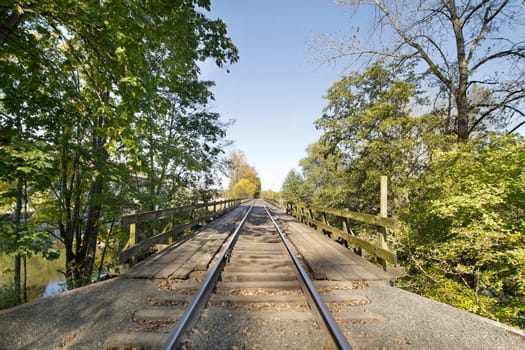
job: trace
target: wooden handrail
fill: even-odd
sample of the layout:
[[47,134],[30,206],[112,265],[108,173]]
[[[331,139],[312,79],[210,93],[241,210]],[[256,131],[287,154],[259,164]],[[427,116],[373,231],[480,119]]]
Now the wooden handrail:
[[[287,205],[287,212],[294,216],[302,222],[331,234],[331,238],[344,240],[348,243],[358,247],[358,253],[365,249],[369,254],[375,255],[386,270],[386,262],[397,265],[397,255],[386,246],[385,240],[387,232],[395,232],[399,230],[399,224],[395,219],[350,211],[346,209],[323,208],[314,206],[300,205],[290,202]],[[350,226],[348,219],[374,226],[378,229],[377,242],[373,243],[363,238],[357,236]],[[343,219],[343,229],[330,225],[326,215],[331,215]],[[316,219],[314,212],[322,217],[322,221]]]
[[[241,199],[229,199],[219,201],[189,205],[159,210],[122,215],[120,222],[122,227],[129,226],[129,239],[123,250],[120,252],[118,262],[121,264],[129,262],[132,264],[136,262],[136,257],[142,255],[149,249],[156,244],[163,242],[172,242],[174,238],[181,236],[186,230],[191,230],[224,214],[241,204]],[[161,219],[167,218],[168,222],[160,233],[147,238],[138,243],[137,240],[139,233],[139,224]],[[181,213],[191,213],[192,216],[189,222],[176,224],[175,220],[175,215]],[[207,212],[194,218],[194,211],[205,208]]]
[[306,208],[319,212],[350,219],[368,224],[373,225],[381,226],[393,230],[398,230],[398,223],[395,219],[382,217],[380,216],[355,212],[345,209],[322,208],[313,206],[306,206]]
[[144,222],[162,218],[172,215],[187,212],[196,209],[213,206],[219,205],[238,200],[236,199],[228,199],[226,200],[218,201],[206,203],[202,203],[183,206],[165,209],[129,214],[122,216],[120,221],[122,226]]

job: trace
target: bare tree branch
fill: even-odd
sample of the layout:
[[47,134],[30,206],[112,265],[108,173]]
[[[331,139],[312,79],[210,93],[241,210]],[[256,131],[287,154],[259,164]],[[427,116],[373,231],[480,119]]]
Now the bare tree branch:
[[492,55],[488,56],[485,57],[476,64],[470,69],[472,73],[485,64],[491,61],[496,59],[508,57],[513,56],[521,59],[525,59],[525,46],[520,46],[522,47],[518,47],[515,49],[507,50],[498,52]]
[[[525,65],[525,42],[517,40],[504,30],[506,22],[525,12],[525,0],[422,0],[414,2],[399,0],[338,0],[336,3],[352,7],[357,15],[359,10],[375,10],[374,22],[371,32],[376,35],[388,35],[388,39],[395,39],[391,47],[384,47],[384,41],[378,42],[372,37],[359,43],[355,37],[350,49],[332,48],[337,55],[331,57],[338,59],[347,56],[354,56],[358,61],[366,57],[372,62],[377,59],[382,58],[402,64],[410,60],[418,60],[427,66],[428,70],[421,75],[426,78],[434,76],[449,98],[449,118],[460,140],[467,140],[469,134],[489,116],[494,114],[494,120],[504,125],[503,117],[512,111],[512,105],[525,98],[519,92],[519,86],[524,83],[524,76],[520,73]],[[471,100],[471,90],[478,84],[491,93],[490,101],[485,101],[487,106],[482,106]],[[491,65],[505,59],[512,59],[515,64],[505,72],[500,65]],[[525,23],[520,20],[510,22],[517,29],[523,28]],[[472,115],[479,107],[483,109],[474,121]],[[519,96],[517,101],[510,96]]]
[[[525,125],[525,121],[523,121],[520,123],[508,132],[508,134],[512,134],[513,133],[522,126]],[[523,114],[523,113],[519,111],[519,113],[521,113],[525,118],[525,114]]]

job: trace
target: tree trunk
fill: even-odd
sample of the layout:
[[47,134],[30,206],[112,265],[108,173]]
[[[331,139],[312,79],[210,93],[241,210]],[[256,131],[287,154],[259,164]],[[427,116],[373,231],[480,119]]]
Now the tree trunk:
[[77,265],[80,271],[80,284],[85,285],[90,283],[95,259],[97,238],[98,238],[99,222],[101,215],[101,208],[100,201],[97,197],[102,193],[103,183],[103,179],[101,174],[97,174],[92,182],[89,194],[90,203],[88,207],[88,211],[86,224],[84,232],[84,237],[80,254],[77,255]]
[[103,193],[104,181],[104,173],[106,172],[107,164],[108,154],[105,148],[105,138],[98,135],[97,129],[104,127],[105,121],[105,117],[99,116],[96,125],[93,129],[92,143],[92,147],[95,167],[94,171],[95,173],[91,185],[88,197],[87,219],[80,251],[77,255],[76,263],[80,271],[80,284],[85,285],[90,284],[95,260],[98,233],[101,216],[101,201],[100,197]]
[[28,302],[27,289],[27,258],[25,255],[23,258],[23,273],[24,271],[23,278],[23,297],[24,303],[26,303]]
[[[65,272],[65,276],[69,290],[75,288],[75,280],[73,272],[74,253],[73,248],[73,231],[71,211],[71,196],[72,192],[68,185],[69,173],[70,169],[68,169],[69,159],[68,151],[69,147],[67,136],[63,133],[62,137],[60,157],[60,175],[59,192],[61,197],[59,206],[58,221],[59,230],[64,243],[66,259]],[[65,129],[61,131],[65,134]],[[72,178],[75,175],[71,175]]]
[[459,73],[457,87],[454,92],[457,112],[456,127],[457,138],[459,142],[464,142],[468,141],[469,135],[469,106],[467,93],[469,76],[468,63],[465,48],[465,37],[463,31],[463,24],[457,12],[455,1],[450,2],[450,11],[456,45],[456,51]]
[[457,138],[459,142],[467,142],[469,138],[469,111],[466,93],[466,91],[462,92],[458,92],[458,96],[456,96],[457,116],[457,127],[456,125]]
[[[23,180],[18,178],[17,182],[16,199],[16,203],[14,216],[15,226],[15,235],[18,241],[20,231],[20,225],[22,216],[22,212]],[[21,303],[21,255],[17,254],[14,258],[14,278],[15,304],[17,305]]]
[[14,260],[14,301],[15,305],[17,305],[21,303],[21,256],[19,255],[15,255]]

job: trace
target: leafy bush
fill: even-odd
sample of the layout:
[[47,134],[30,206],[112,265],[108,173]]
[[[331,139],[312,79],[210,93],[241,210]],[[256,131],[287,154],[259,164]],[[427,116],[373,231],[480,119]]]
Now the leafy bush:
[[409,266],[409,276],[404,282],[409,288],[438,300],[517,326],[524,326],[525,304],[525,229],[525,141],[522,137],[490,135],[490,137],[480,138],[467,144],[459,144],[455,149],[437,154],[418,189],[414,189],[415,199],[401,217],[409,226],[408,234],[401,241]]

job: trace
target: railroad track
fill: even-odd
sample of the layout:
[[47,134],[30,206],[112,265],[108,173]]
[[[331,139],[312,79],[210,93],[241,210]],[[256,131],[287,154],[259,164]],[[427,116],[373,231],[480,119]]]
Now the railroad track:
[[[247,210],[238,226],[225,242],[220,252],[213,260],[209,271],[195,272],[188,281],[160,281],[159,286],[173,292],[148,300],[153,307],[135,312],[134,319],[140,326],[140,331],[112,334],[103,346],[107,349],[220,349],[261,349],[278,348],[351,349],[350,345],[336,322],[355,321],[355,315],[346,311],[348,306],[364,304],[370,302],[364,295],[334,294],[320,295],[296,256],[268,209],[256,201]],[[340,283],[335,287],[329,284],[318,284],[323,291],[338,289],[353,289],[356,285]]]

